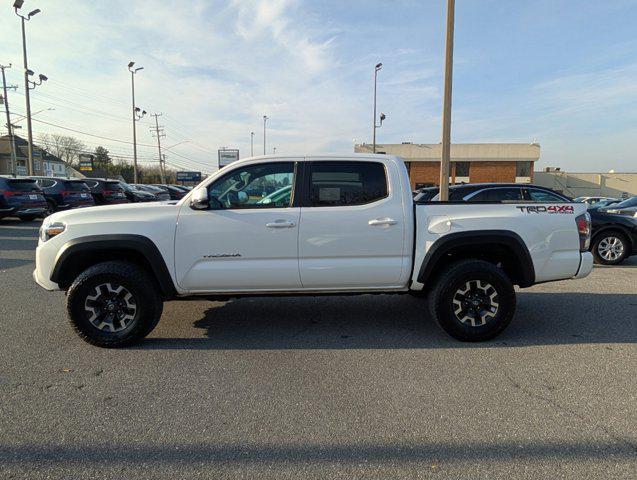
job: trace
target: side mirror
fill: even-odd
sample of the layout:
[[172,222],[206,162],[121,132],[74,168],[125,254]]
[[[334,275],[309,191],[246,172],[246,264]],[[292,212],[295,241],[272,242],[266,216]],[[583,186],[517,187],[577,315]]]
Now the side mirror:
[[208,196],[208,192],[206,188],[201,188],[194,191],[190,199],[190,208],[197,210],[205,210],[210,208],[210,201]]

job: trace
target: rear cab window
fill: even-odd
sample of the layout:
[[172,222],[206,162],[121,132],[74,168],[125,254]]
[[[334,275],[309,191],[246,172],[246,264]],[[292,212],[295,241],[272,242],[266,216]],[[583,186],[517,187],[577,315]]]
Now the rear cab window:
[[388,193],[387,173],[385,167],[382,163],[361,161],[350,162],[336,161],[316,161],[309,165],[308,182],[309,186],[307,204],[312,207],[362,205],[372,203],[387,197]]

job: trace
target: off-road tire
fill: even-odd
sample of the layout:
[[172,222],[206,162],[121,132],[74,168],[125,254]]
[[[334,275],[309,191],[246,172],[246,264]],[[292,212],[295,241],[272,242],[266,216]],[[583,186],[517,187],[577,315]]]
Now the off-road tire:
[[[605,265],[617,265],[625,260],[629,253],[630,246],[626,237],[623,233],[615,230],[609,230],[600,233],[600,234],[594,237],[591,249],[595,263]],[[616,258],[612,258],[617,254],[610,251],[611,246],[610,245],[611,239],[616,239],[616,241],[621,242],[623,250]],[[604,241],[607,242],[609,250],[607,250],[606,259],[600,251]]]
[[[68,290],[67,295],[67,314],[73,329],[83,340],[93,345],[110,348],[127,346],[137,342],[149,334],[155,328],[162,314],[163,302],[156,280],[150,273],[133,263],[122,261],[111,261],[97,264],[88,268],[77,277]],[[115,289],[125,293],[129,303],[122,308],[129,308],[124,315],[130,317],[127,322],[121,321],[117,324],[118,331],[112,330],[117,321],[111,316],[106,316],[111,321],[110,325],[102,324],[102,330],[90,321],[96,312],[107,312],[106,308],[87,309],[88,302],[95,302],[94,297],[108,297]],[[92,320],[97,324],[101,320]],[[110,331],[104,331],[107,325]],[[134,305],[134,309],[127,305]],[[127,314],[134,310],[134,314]],[[103,285],[109,285],[108,289]]]
[[516,308],[516,297],[513,284],[504,271],[489,262],[478,260],[464,260],[451,264],[440,276],[428,295],[428,305],[432,316],[446,333],[460,341],[472,342],[485,341],[493,338],[500,334],[511,322]]

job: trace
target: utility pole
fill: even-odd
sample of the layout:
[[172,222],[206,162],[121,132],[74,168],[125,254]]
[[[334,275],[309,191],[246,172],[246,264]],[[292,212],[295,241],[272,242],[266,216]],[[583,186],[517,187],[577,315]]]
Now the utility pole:
[[145,110],[141,111],[139,107],[136,107],[135,100],[135,74],[139,71],[143,69],[143,67],[133,68],[135,62],[131,61],[128,65],[128,68],[131,74],[132,109],[133,130],[134,164],[134,183],[138,184],[137,152],[136,123],[147,113]]
[[[26,41],[25,22],[30,20],[32,17],[41,12],[41,9],[36,9],[28,13],[28,15],[24,16],[19,13],[19,9],[23,6],[24,0],[15,0],[13,5],[16,14],[21,20],[22,41],[23,53],[24,77],[27,123],[28,143],[28,160],[27,164],[28,175],[30,176],[34,175],[33,162],[33,140],[31,116],[30,93],[30,83],[29,76],[34,73],[28,69],[28,65]],[[40,83],[42,82],[42,77]]]
[[11,122],[9,104],[8,95],[7,91],[10,89],[16,90],[17,86],[15,85],[7,86],[6,82],[5,69],[11,68],[11,64],[7,65],[0,65],[0,69],[2,70],[3,96],[3,100],[5,107],[8,135],[10,147],[11,169],[10,167],[11,172],[15,177],[16,171],[16,155],[15,142],[13,134],[13,127]]
[[440,178],[439,201],[448,201],[449,193],[450,160],[451,138],[451,114],[452,92],[453,54],[454,26],[455,0],[448,0],[447,5],[447,19],[445,69],[443,109],[442,150],[440,169]]
[[266,155],[266,123],[269,118],[267,115],[263,115],[263,154]]
[[157,113],[150,115],[155,117],[155,127],[150,129],[151,131],[157,139],[158,151],[159,165],[160,167],[161,183],[164,184],[166,183],[165,178],[165,167],[161,149],[161,138],[166,136],[164,132],[164,127],[158,124],[158,117],[162,115],[162,113]]
[[255,156],[254,155],[254,136],[255,134],[253,130],[250,134],[251,138],[251,157]]
[[[373,110],[373,153],[377,152],[376,151],[376,131],[377,127],[376,123],[377,105],[377,77],[378,73],[382,68],[382,63],[375,64],[374,79],[374,87]],[[382,124],[382,118],[381,120],[381,126]]]

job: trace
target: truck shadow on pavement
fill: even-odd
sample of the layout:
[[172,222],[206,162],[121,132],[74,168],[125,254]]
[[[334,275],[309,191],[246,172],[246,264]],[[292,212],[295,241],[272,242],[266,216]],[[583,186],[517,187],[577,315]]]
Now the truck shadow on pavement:
[[[206,310],[204,317],[193,324],[204,331],[205,338],[149,338],[136,348],[149,349],[367,349],[446,348],[486,348],[540,345],[621,343],[626,344],[637,343],[637,296],[627,294],[550,293],[518,292],[518,312],[506,331],[494,340],[482,343],[461,343],[446,335],[429,316],[425,300],[405,295],[376,295],[332,297],[247,298],[216,304]],[[176,324],[164,325],[160,324],[158,334],[166,336],[166,329],[176,331],[178,337],[183,328]]]
[[223,444],[195,443],[165,446],[141,444],[137,445],[101,444],[85,446],[28,444],[17,446],[0,446],[0,460],[7,468],[46,467],[64,465],[65,469],[74,468],[101,467],[100,473],[110,478],[106,473],[124,466],[135,467],[142,465],[159,469],[178,466],[183,468],[204,465],[232,467],[265,464],[289,467],[297,465],[353,465],[362,466],[387,465],[396,466],[396,462],[422,462],[426,468],[432,463],[442,466],[472,462],[502,464],[526,461],[541,462],[553,460],[575,462],[585,461],[612,462],[613,466],[634,459],[635,446],[628,441],[623,442],[607,441],[589,442],[575,441],[553,442],[504,441],[498,442],[487,440],[479,443],[443,442],[354,444],[331,445],[318,444],[300,445],[275,443],[267,444]]

